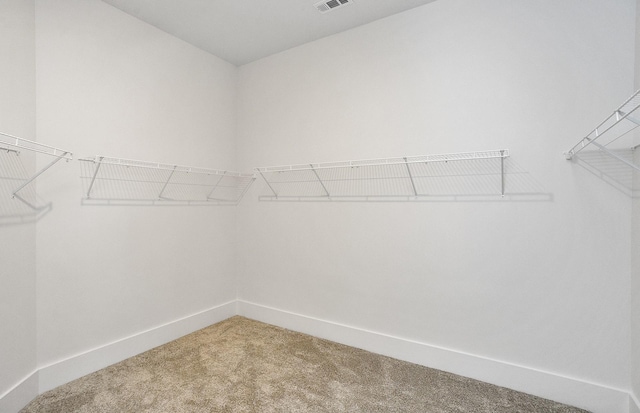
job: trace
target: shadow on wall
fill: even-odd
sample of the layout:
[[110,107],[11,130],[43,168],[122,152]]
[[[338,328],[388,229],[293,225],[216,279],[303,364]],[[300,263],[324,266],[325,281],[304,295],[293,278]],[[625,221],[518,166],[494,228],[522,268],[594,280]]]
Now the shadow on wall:
[[[640,174],[640,172],[634,169],[623,161],[599,150],[588,151],[584,150],[574,157],[576,164],[582,167],[597,177],[624,194],[632,198],[640,198],[640,188],[634,188],[634,174]],[[633,163],[634,157],[634,149],[615,149],[610,151],[627,162]]]
[[24,165],[19,151],[0,147],[0,226],[18,225],[35,222],[48,213],[51,209],[51,203],[45,204],[37,195],[34,181],[28,182],[30,175],[27,171]]

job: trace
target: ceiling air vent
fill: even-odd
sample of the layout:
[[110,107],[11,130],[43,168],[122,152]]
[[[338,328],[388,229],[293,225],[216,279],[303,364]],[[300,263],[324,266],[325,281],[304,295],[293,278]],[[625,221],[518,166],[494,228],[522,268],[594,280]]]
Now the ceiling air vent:
[[341,6],[347,5],[353,3],[353,0],[332,0],[326,1],[326,0],[313,4],[321,13],[326,13],[335,9]]

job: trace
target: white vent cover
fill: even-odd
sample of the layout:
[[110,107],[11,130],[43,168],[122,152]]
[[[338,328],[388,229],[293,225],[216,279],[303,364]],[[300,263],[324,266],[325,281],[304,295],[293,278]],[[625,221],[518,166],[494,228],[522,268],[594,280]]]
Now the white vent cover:
[[341,6],[352,4],[353,0],[324,0],[313,5],[322,13],[326,13],[335,9]]

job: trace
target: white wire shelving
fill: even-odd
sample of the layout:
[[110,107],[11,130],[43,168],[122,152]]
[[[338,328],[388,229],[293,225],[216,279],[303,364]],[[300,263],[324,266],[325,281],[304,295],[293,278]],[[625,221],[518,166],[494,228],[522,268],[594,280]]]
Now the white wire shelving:
[[[51,203],[45,203],[37,196],[34,183],[37,178],[61,160],[73,160],[72,152],[25,139],[6,133],[0,132],[0,191],[3,198],[0,204],[0,222],[24,222],[36,220],[51,208]],[[32,174],[28,172],[20,157],[22,151],[26,151],[46,155],[54,160]],[[23,205],[20,207],[5,201],[10,198],[16,199]]]
[[256,173],[260,175],[266,184],[265,192],[260,196],[260,200],[404,200],[427,199],[437,197],[461,198],[468,197],[504,197],[507,192],[506,184],[508,175],[526,174],[508,163],[509,149],[486,151],[364,160],[255,168]]
[[[583,150],[591,145],[611,157],[637,171],[640,171],[640,165],[635,164],[634,162],[620,155],[616,150],[612,150],[609,145],[617,141],[639,126],[640,122],[640,90],[638,90],[610,115],[569,150],[565,154],[566,160],[571,160]],[[635,150],[638,146],[633,146],[630,150]]]
[[79,159],[81,164],[81,179],[83,183],[83,204],[114,205],[234,205],[240,201],[256,177],[252,174],[244,174],[235,172],[150,162],[100,156],[91,158]]

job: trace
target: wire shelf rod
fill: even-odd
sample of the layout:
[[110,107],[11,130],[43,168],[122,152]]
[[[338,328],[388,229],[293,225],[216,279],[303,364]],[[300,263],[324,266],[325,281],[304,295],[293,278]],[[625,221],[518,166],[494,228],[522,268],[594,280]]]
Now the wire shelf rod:
[[333,162],[308,164],[265,167],[253,168],[259,172],[270,172],[302,170],[311,170],[360,167],[390,165],[399,165],[419,163],[447,162],[458,161],[466,161],[471,160],[501,158],[509,156],[509,152],[506,148],[505,150],[497,150],[477,152],[451,153],[447,154],[386,158]]
[[171,164],[167,164],[119,158],[111,158],[104,156],[96,156],[93,158],[83,158],[78,160],[82,162],[89,162],[128,167],[158,170],[163,170],[189,173],[205,175],[214,175],[237,176],[239,177],[247,175],[237,172],[203,168]]

